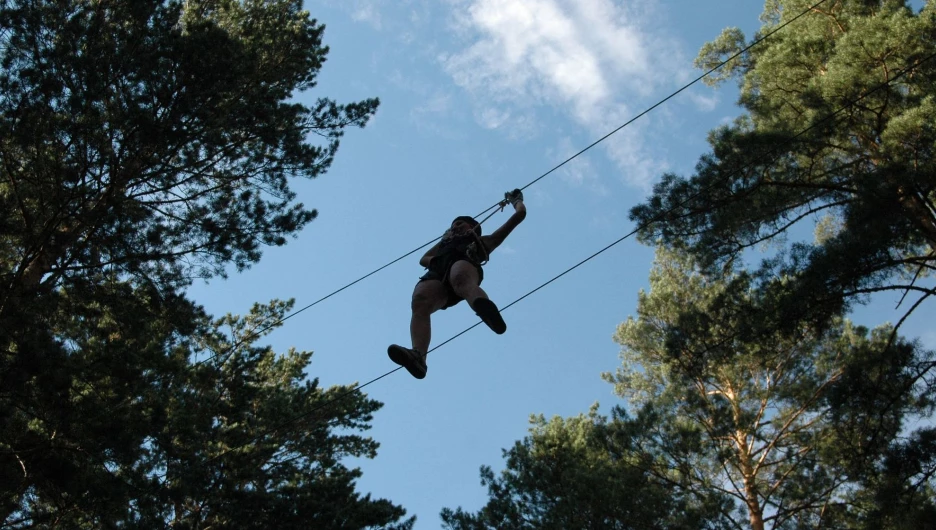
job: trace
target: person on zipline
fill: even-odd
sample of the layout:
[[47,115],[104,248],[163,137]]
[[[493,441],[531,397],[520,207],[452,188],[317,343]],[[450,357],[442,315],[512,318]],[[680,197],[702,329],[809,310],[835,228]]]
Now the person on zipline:
[[487,262],[489,256],[526,217],[526,211],[521,190],[516,189],[507,193],[501,207],[511,203],[516,210],[507,221],[490,235],[482,236],[480,222],[469,216],[457,216],[439,242],[426,252],[419,263],[428,269],[415,286],[411,302],[412,314],[410,328],[412,348],[407,348],[394,344],[388,347],[388,355],[392,361],[404,367],[417,379],[423,379],[427,372],[426,357],[431,337],[430,315],[440,309],[444,310],[465,300],[486,325],[499,335],[506,331],[506,325],[497,307],[480,287],[483,277],[482,265]]

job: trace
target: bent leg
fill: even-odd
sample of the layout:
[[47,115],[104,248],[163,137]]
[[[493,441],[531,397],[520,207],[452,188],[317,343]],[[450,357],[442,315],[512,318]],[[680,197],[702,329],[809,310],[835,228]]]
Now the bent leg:
[[467,261],[461,260],[453,264],[450,270],[448,280],[456,294],[467,301],[469,305],[474,310],[474,301],[479,298],[488,298],[487,294],[479,286],[479,276],[476,266]]
[[414,290],[411,303],[412,313],[410,329],[413,349],[425,354],[428,350],[431,339],[431,324],[430,315],[444,306],[448,296],[445,288],[440,280],[425,280],[418,283]]
[[449,281],[457,295],[468,301],[469,305],[488,327],[498,334],[502,334],[506,331],[507,327],[496,305],[489,299],[487,295],[479,286],[480,276],[476,267],[468,261],[458,261],[451,267]]

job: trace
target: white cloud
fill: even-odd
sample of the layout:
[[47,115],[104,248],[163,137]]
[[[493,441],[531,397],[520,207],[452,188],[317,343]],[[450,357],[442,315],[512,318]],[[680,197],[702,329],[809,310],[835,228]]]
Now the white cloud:
[[[587,153],[583,153],[570,160],[560,168],[559,174],[564,181],[575,187],[584,187],[600,195],[608,195],[608,189],[602,182],[598,173],[594,166],[590,157]],[[556,164],[564,162],[581,150],[581,148],[577,148],[569,138],[563,138],[559,143],[559,147],[552,157]]]
[[382,16],[376,4],[369,1],[358,0],[353,6],[353,10],[351,15],[353,20],[360,22],[364,22],[370,25],[379,31],[382,27]]
[[416,127],[431,134],[447,138],[461,138],[462,134],[454,127],[449,126],[446,118],[452,112],[452,99],[450,94],[437,92],[426,95],[424,103],[412,109],[410,113],[410,118]]
[[404,73],[398,69],[391,70],[386,78],[387,82],[404,92],[409,92],[425,98],[429,96],[434,89],[432,85],[413,76],[404,75]]
[[492,107],[480,108],[475,113],[475,117],[478,123],[483,127],[487,129],[496,129],[505,123],[510,119],[510,113],[503,109]]
[[[508,130],[520,123],[530,132],[531,115],[543,107],[557,109],[596,138],[612,130],[641,110],[649,97],[658,98],[661,87],[672,86],[677,64],[684,64],[671,39],[648,34],[649,16],[636,10],[645,7],[636,1],[590,0],[463,0],[452,3],[457,33],[467,40],[466,48],[439,58],[455,83],[472,94],[484,111],[476,112],[477,121],[485,127]],[[639,134],[624,134],[622,130],[602,147],[617,164],[630,170],[625,178],[630,183],[645,188],[657,166]],[[697,104],[705,104],[704,99],[697,99]]]
[[431,23],[431,14],[435,8],[434,0],[396,0],[389,2],[382,0],[313,0],[313,2],[326,5],[335,9],[340,9],[347,13],[354,21],[371,26],[374,30],[394,33],[406,42],[415,37],[414,30]]
[[709,112],[715,109],[719,101],[718,95],[710,90],[708,95],[695,91],[689,90],[687,96],[692,103],[696,106],[697,110],[704,112]]
[[413,110],[414,112],[421,113],[444,114],[448,112],[451,107],[451,97],[447,94],[436,93],[431,97],[422,105]]
[[524,191],[525,202],[528,204],[532,204],[538,207],[543,207],[551,205],[555,202],[553,197],[546,191],[541,188],[533,188]]

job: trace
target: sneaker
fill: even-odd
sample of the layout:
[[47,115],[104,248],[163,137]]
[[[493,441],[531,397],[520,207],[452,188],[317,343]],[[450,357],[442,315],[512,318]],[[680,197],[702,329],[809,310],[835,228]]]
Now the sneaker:
[[474,302],[473,308],[482,321],[493,331],[498,334],[502,334],[506,331],[507,327],[505,322],[501,316],[495,303],[488,299],[484,298],[477,298]]
[[425,361],[425,355],[415,350],[394,344],[388,347],[388,355],[393,362],[406,368],[409,373],[414,377],[418,379],[422,379],[426,377],[427,371],[427,365]]

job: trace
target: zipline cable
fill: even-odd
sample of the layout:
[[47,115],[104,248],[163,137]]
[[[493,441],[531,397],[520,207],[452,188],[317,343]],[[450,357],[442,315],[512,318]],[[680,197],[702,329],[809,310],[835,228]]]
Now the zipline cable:
[[[519,189],[524,190],[561,168],[576,158],[676,96],[707,76],[748,51],[768,38],[829,0],[820,0],[792,18],[752,42],[747,46],[702,74],[613,130],[601,137],[541,175]],[[230,347],[231,351],[244,342],[263,333],[350,287],[411,255],[440,239],[439,236],[348,284],[319,299],[248,335]],[[229,352],[213,355],[194,364],[201,364]],[[500,201],[476,216],[478,217],[499,206]]]
[[[263,327],[257,331],[250,332],[232,345],[225,352],[217,353],[195,363],[195,365],[202,364],[220,356],[231,353],[239,346],[250,339],[258,336],[317,304],[373,275],[420,250],[440,239],[443,236],[440,236],[416,248],[371,272],[346,285],[313,302],[294,312]],[[505,203],[501,202],[490,207],[474,217],[478,217]],[[478,224],[482,223],[498,212],[493,212]]]
[[[698,192],[651,219],[645,222],[618,239],[572,266],[508,304],[500,311],[504,311],[589,261],[637,233],[662,219],[708,190],[708,188]],[[936,57],[934,53],[903,69],[887,81],[878,85],[864,94],[789,138],[784,143],[752,163],[741,168],[736,174],[755,165],[765,156],[778,156],[777,152],[801,136],[818,126],[834,118],[844,111],[852,107],[868,96],[888,86],[912,69]],[[209,461],[217,459],[229,453],[246,446],[267,435],[285,428],[366,387],[404,368],[400,366],[362,384],[357,385],[350,389],[308,411],[254,437],[245,443],[228,449],[209,459]],[[483,323],[479,321],[427,351],[426,356]]]

